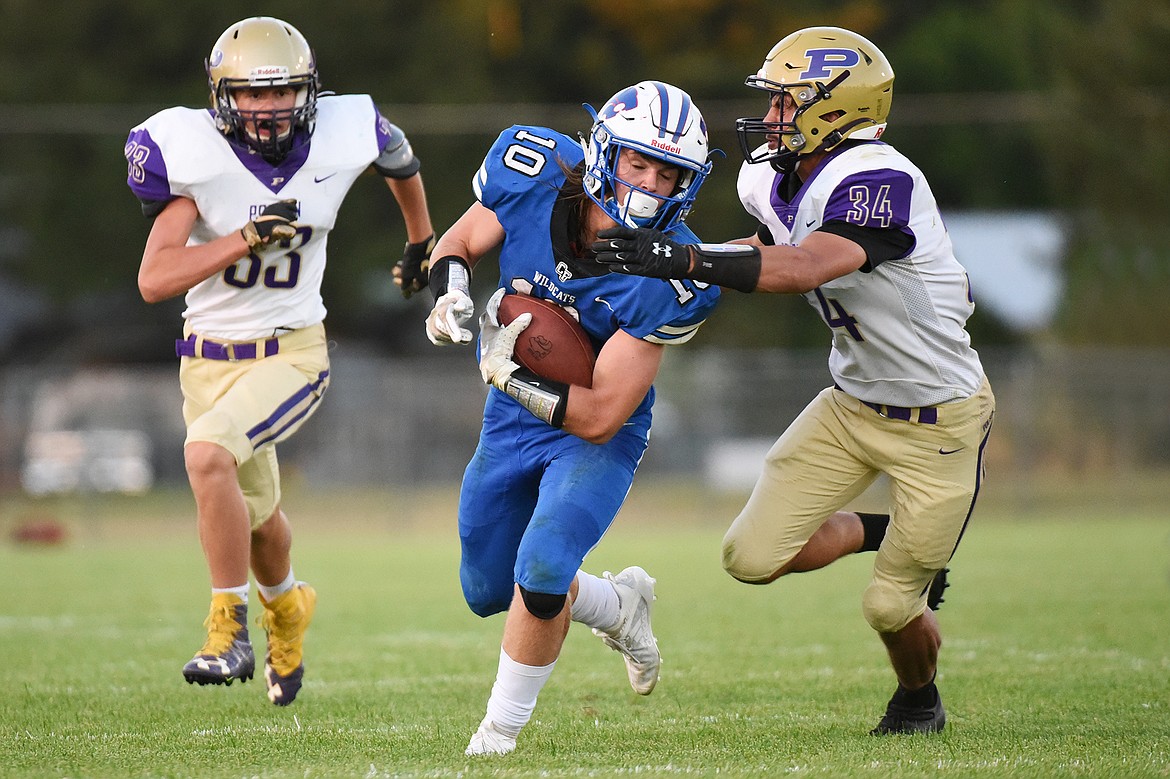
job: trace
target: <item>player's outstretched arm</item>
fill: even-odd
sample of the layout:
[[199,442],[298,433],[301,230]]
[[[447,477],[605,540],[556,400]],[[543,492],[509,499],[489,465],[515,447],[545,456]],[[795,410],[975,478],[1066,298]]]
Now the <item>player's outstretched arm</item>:
[[688,278],[746,292],[806,293],[823,284],[859,269],[867,259],[865,250],[855,242],[829,232],[815,231],[797,245],[762,245],[755,237],[731,243],[680,245],[657,231],[620,227],[601,231],[593,247],[599,261],[617,272],[662,278]]

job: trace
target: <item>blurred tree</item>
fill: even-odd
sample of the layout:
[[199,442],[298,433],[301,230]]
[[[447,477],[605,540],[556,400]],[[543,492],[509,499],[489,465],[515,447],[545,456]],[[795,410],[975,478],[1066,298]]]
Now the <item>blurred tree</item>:
[[[5,0],[0,35],[0,144],[0,185],[0,227],[15,231],[0,272],[43,291],[59,305],[59,323],[93,326],[94,311],[127,323],[123,339],[159,342],[159,312],[138,301],[134,278],[148,225],[125,186],[121,146],[130,127],[167,105],[205,106],[208,92],[202,64],[218,34],[243,13],[274,14],[298,26],[314,45],[326,89],[369,93],[410,136],[420,157],[437,225],[450,224],[471,202],[470,178],[496,133],[512,122],[545,123],[571,134],[588,128],[583,102],[597,106],[618,88],[648,77],[672,81],[692,93],[707,117],[714,146],[724,151],[690,221],[704,239],[721,241],[753,230],[734,193],[740,155],[733,127],[736,116],[763,114],[764,103],[742,83],[778,39],[803,25],[834,24],[853,28],[880,44],[899,74],[888,139],[924,168],[944,209],[1062,209],[1078,215],[1062,333],[1072,338],[1165,343],[1167,328],[1159,321],[1170,280],[1162,215],[1170,210],[1170,151],[1165,143],[1167,70],[1160,65],[1170,40],[1170,11],[1164,4],[1119,0],[974,0],[965,4],[908,0],[811,0],[796,6],[764,0],[564,0],[555,4],[530,0],[356,0],[342,5],[262,0],[247,7],[177,4],[166,0],[41,2]],[[405,303],[389,286],[388,270],[406,238],[380,180],[359,181],[333,235],[325,291],[332,331],[370,338],[394,350],[428,349],[419,324],[427,306],[426,295]],[[801,300],[730,295],[703,335],[707,342],[824,346],[824,329]],[[978,341],[1011,337],[981,315],[972,322]]]
[[1069,341],[1134,346],[1168,343],[1167,302],[1170,298],[1170,154],[1166,131],[1170,124],[1170,73],[1162,65],[1170,45],[1170,7],[1163,3],[1125,1],[1106,4],[1083,4],[1053,29],[1053,50],[1078,54],[1060,58],[1057,85],[1068,104],[1056,121],[1046,124],[1046,149],[1057,179],[1057,203],[1076,215],[1060,332]]

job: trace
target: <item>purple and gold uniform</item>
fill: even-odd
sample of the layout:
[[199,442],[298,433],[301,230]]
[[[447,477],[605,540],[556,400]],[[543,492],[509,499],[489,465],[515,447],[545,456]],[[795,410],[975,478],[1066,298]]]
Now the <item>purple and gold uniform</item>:
[[321,294],[327,242],[343,200],[358,176],[374,162],[404,177],[416,172],[419,164],[401,130],[381,116],[369,95],[319,97],[313,136],[292,144],[292,150],[276,164],[217,128],[215,111],[177,107],[161,111],[131,131],[125,147],[129,185],[148,216],[155,216],[175,197],[189,198],[199,211],[187,245],[199,245],[237,231],[269,205],[286,198],[297,201],[296,237],[256,248],[234,264],[190,288],[186,295],[184,338],[177,343],[187,440],[217,443],[232,452],[240,466],[240,480],[254,528],[268,518],[281,499],[274,443],[290,437],[315,411],[329,383],[329,365],[323,323],[326,313]]
[[[801,550],[826,517],[855,499],[883,472],[891,477],[892,519],[874,565],[874,579],[865,593],[864,609],[872,627],[885,633],[900,629],[925,610],[928,584],[952,556],[974,507],[982,479],[983,455],[996,403],[964,326],[974,306],[966,273],[956,259],[932,193],[921,171],[892,147],[880,141],[847,141],[831,151],[805,182],[765,165],[743,163],[738,184],[742,204],[762,224],[761,233],[773,244],[797,244],[816,229],[828,229],[865,243],[867,230],[902,232],[910,248],[888,259],[875,250],[860,269],[823,284],[803,295],[833,331],[829,368],[836,386],[822,391],[772,447],[751,498],[725,535],[723,564],[737,579],[766,581]],[[818,490],[799,489],[801,484],[818,484]]]

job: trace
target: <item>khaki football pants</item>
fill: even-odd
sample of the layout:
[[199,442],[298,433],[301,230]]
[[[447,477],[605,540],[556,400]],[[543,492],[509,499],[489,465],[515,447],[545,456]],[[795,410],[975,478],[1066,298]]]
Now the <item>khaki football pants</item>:
[[[280,502],[280,483],[275,444],[288,438],[315,412],[329,384],[329,366],[324,327],[319,324],[280,335],[278,353],[267,357],[235,361],[210,359],[201,357],[182,357],[180,368],[180,383],[184,398],[183,413],[187,428],[186,444],[202,441],[218,444],[232,453],[239,467],[238,477],[248,508],[253,530],[269,518]],[[211,339],[218,343],[234,343],[220,339]],[[201,353],[199,339],[196,354]]]
[[924,612],[930,580],[951,558],[973,510],[984,475],[983,454],[994,414],[995,400],[986,378],[978,392],[969,399],[937,406],[937,424],[919,423],[916,411],[909,421],[888,418],[835,387],[822,391],[793,422],[768,452],[761,474],[748,501],[727,532],[723,542],[723,566],[732,576],[746,582],[765,582],[794,557],[826,519],[859,496],[883,472],[890,480],[891,521],[874,563],[873,576],[862,601],[866,619],[878,632],[896,632]]

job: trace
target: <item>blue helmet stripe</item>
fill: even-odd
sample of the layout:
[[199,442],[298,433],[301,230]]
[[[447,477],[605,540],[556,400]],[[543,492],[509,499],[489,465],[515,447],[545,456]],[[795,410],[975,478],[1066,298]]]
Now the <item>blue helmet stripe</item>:
[[669,93],[665,85],[659,82],[653,82],[659,94],[661,111],[661,118],[657,129],[659,138],[665,137],[670,114]]
[[675,133],[673,137],[673,142],[678,143],[686,128],[688,118],[692,103],[689,95],[683,94],[684,100],[680,110],[679,122]]
[[689,115],[692,104],[688,94],[680,92],[683,98],[678,121],[673,130],[669,126],[671,113],[670,92],[667,86],[660,82],[653,82],[659,93],[662,110],[661,124],[659,126],[659,138],[665,137],[669,133],[672,137],[672,142],[677,144],[686,130],[686,121]]

